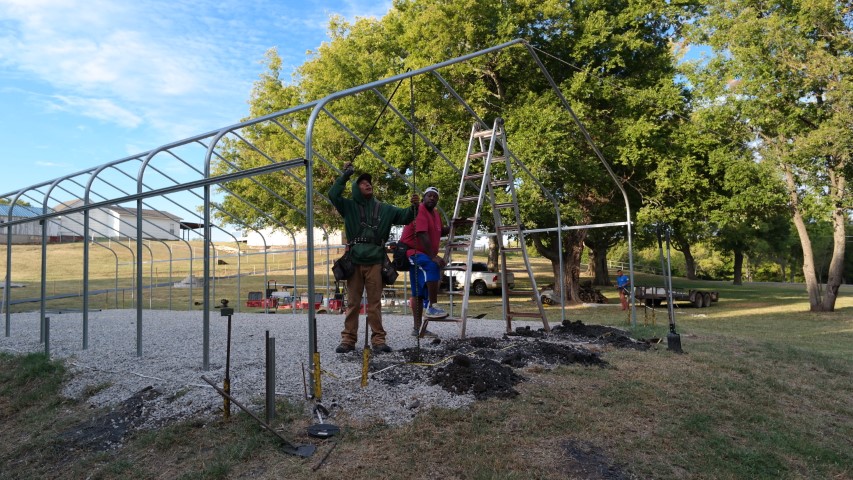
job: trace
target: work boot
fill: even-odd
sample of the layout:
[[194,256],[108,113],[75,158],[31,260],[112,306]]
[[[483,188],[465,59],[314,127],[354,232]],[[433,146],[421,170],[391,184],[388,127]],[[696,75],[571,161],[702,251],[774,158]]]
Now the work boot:
[[341,353],[347,353],[352,351],[355,349],[354,345],[344,344],[346,343],[342,343],[336,347],[335,352],[340,354]]
[[431,319],[440,319],[448,317],[448,313],[434,304],[431,304],[424,312],[425,317]]
[[373,345],[372,349],[374,353],[388,353],[393,352],[392,348],[386,344],[382,344],[378,345]]

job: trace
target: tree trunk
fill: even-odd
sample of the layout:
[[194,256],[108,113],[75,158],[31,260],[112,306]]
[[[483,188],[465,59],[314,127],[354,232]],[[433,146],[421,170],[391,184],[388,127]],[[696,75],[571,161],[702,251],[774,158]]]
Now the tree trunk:
[[499,271],[499,261],[498,259],[499,255],[497,237],[488,237],[488,257],[487,264],[490,271]]
[[559,258],[556,241],[547,246],[543,241],[544,234],[533,234],[533,244],[539,254],[551,261],[555,282],[554,289],[559,292],[559,279],[562,274],[565,290],[566,304],[575,304],[580,302],[579,293],[580,262],[584,246],[583,240],[586,235],[586,229],[582,230],[574,230],[567,233],[563,243],[567,249],[563,254],[563,272],[559,268]]
[[589,265],[586,273],[593,277],[592,284],[599,286],[611,286],[608,269],[607,260],[607,256],[609,249],[616,245],[619,239],[618,235],[609,234],[602,229],[596,232],[589,232],[584,239],[584,244],[588,250]]
[[692,254],[689,241],[682,236],[678,234],[678,230],[674,228],[671,238],[676,250],[680,251],[684,255],[685,261],[685,275],[687,279],[694,280],[696,279],[696,272],[695,259]]
[[807,291],[809,297],[810,311],[815,312],[821,311],[822,307],[820,300],[820,292],[815,270],[813,250],[811,242],[799,201],[796,182],[793,174],[789,166],[783,165],[784,172],[789,195],[791,201],[793,221],[800,240],[803,256],[803,270]]
[[837,299],[839,287],[843,282],[844,261],[846,248],[846,233],[845,229],[847,217],[845,209],[841,207],[846,186],[846,180],[842,174],[830,169],[829,174],[831,183],[830,196],[834,198],[836,207],[832,212],[833,226],[833,253],[830,262],[825,295],[822,302],[822,311],[833,312]]
[[685,275],[687,279],[694,280],[696,279],[696,272],[695,259],[692,254],[689,246],[682,251],[685,258],[685,268],[686,270]]
[[743,251],[737,248],[734,252],[734,258],[733,275],[734,273],[733,285],[742,285],[742,275],[744,256]]
[[594,250],[590,249],[590,253],[589,257],[590,261],[590,266],[593,271],[593,285],[602,286],[611,286],[607,264],[606,249],[602,253],[600,249]]

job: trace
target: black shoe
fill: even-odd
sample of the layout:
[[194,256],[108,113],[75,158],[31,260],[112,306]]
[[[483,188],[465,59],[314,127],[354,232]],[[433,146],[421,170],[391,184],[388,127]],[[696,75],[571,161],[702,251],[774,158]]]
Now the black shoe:
[[386,344],[382,344],[380,345],[374,345],[372,348],[373,352],[378,353],[388,353],[393,352],[392,348]]
[[335,350],[336,353],[347,353],[352,351],[356,348],[352,345],[346,344],[345,343],[341,343]]

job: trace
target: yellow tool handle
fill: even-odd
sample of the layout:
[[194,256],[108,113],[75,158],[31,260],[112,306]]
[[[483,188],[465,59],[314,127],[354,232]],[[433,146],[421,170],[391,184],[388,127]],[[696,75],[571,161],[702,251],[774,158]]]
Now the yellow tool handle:
[[313,357],[314,369],[313,373],[314,381],[314,397],[318,400],[322,400],[321,374],[320,360],[320,356],[319,352],[314,352]]
[[370,348],[364,348],[363,353],[363,363],[361,379],[361,387],[363,388],[367,386],[368,382],[368,375],[370,352]]

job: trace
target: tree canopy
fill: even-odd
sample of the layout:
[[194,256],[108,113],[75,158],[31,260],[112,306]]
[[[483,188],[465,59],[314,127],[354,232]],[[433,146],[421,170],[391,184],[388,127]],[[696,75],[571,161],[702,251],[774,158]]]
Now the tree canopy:
[[[277,51],[268,51],[265,70],[251,93],[249,118],[272,117],[243,131],[244,138],[225,141],[215,168],[225,170],[304,156],[304,136],[309,108],[278,117],[274,114],[337,92],[520,38],[534,48],[625,190],[641,236],[662,222],[672,226],[675,245],[687,258],[688,276],[693,276],[691,245],[704,242],[738,256],[767,254],[767,233],[784,231],[780,215],[788,211],[802,243],[804,272],[814,308],[831,309],[844,261],[844,228],[849,210],[851,99],[851,10],[845,4],[828,0],[776,2],[717,0],[694,2],[615,0],[507,0],[495,3],[485,0],[396,0],[385,17],[348,22],[336,16],[329,23],[330,41],[318,47],[290,78],[285,78]],[[438,72],[342,98],[329,104],[314,126],[314,187],[324,194],[345,161],[354,160],[357,170],[373,173],[378,198],[403,206],[412,190],[434,185],[444,192],[439,207],[452,208],[472,122],[471,114],[454,99],[457,94],[486,122],[504,118],[510,148],[537,180],[519,177],[517,189],[527,229],[555,227],[553,194],[564,225],[581,227],[562,233],[566,268],[558,272],[557,234],[530,234],[531,247],[553,262],[555,275],[564,275],[570,298],[576,299],[579,265],[584,248],[592,248],[598,260],[625,235],[622,229],[597,230],[593,236],[584,226],[626,219],[624,199],[585,137],[521,45],[447,67]],[[305,173],[293,172],[228,183],[224,207],[249,224],[305,228]],[[818,297],[807,226],[821,221],[833,225],[834,251],[829,269],[830,288],[822,302]],[[315,202],[316,223],[336,227],[341,219],[320,196]],[[699,61],[683,62],[681,56],[690,45],[706,45],[712,53]],[[413,140],[410,122],[424,135]],[[377,123],[363,149],[358,146]]]

